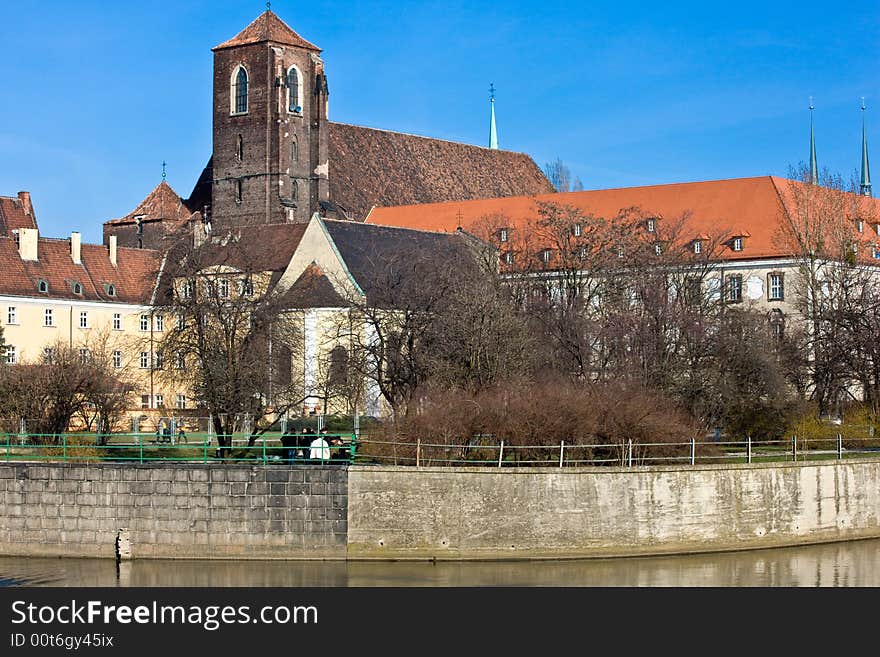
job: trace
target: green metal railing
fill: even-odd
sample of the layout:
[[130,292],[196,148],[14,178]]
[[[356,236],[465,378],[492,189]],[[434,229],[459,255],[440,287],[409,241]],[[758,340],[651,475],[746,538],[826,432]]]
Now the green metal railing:
[[357,435],[344,433],[320,434],[328,444],[312,448],[310,443],[318,434],[293,435],[292,439],[307,439],[309,443],[296,446],[282,444],[280,434],[264,434],[251,438],[244,434],[230,435],[229,445],[221,448],[214,434],[197,433],[175,436],[148,434],[120,434],[68,433],[56,435],[4,433],[0,435],[0,447],[5,462],[28,461],[72,462],[126,462],[135,463],[170,462],[288,464],[353,464],[357,451]]

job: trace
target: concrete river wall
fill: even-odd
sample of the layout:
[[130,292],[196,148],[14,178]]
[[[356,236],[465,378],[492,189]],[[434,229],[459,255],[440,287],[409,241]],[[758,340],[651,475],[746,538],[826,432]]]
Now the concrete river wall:
[[132,558],[470,559],[572,558],[734,550],[880,537],[880,459],[844,461],[684,467],[585,468],[422,468],[383,466],[293,466],[0,464],[0,553],[10,555],[91,556],[114,557],[119,535],[130,541]]

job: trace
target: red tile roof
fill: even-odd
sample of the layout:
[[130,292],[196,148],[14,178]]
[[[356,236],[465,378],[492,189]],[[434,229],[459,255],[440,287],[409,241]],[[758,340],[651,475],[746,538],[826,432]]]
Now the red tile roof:
[[[0,294],[4,295],[54,299],[115,302],[142,304],[149,303],[156,280],[161,259],[161,253],[155,250],[118,248],[116,268],[110,262],[108,249],[102,245],[86,244],[81,245],[81,264],[74,264],[70,254],[70,244],[68,240],[42,238],[38,240],[38,261],[23,261],[20,257],[18,247],[13,239],[0,237],[0,266],[4,270],[0,280]],[[49,287],[48,293],[39,293],[38,288],[39,280],[45,280]],[[82,295],[73,293],[73,283],[82,284]],[[109,294],[105,284],[115,286],[115,297]]]
[[23,228],[37,228],[37,224],[33,209],[30,203],[30,195],[26,192],[20,192],[17,198],[7,197],[0,197],[0,236],[11,236],[13,230],[17,230]]
[[467,144],[366,127],[329,122],[329,171],[330,199],[332,203],[343,208],[351,219],[362,221],[373,206],[387,206],[550,193],[552,186],[532,159],[524,153],[490,149]]
[[304,39],[293,30],[274,13],[267,10],[256,19],[241,32],[231,39],[216,46],[213,50],[218,50],[238,46],[266,42],[271,42],[299,47],[320,52],[320,48]]
[[[549,194],[407,206],[375,208],[367,218],[367,223],[449,232],[454,231],[459,225],[466,230],[474,230],[486,217],[495,217],[495,223],[503,219],[510,228],[527,228],[538,216],[538,201],[571,206],[586,214],[611,218],[626,208],[637,207],[644,217],[675,219],[686,216],[687,239],[697,239],[700,235],[725,233],[731,236],[746,236],[742,252],[727,250],[721,255],[726,259],[746,259],[788,256],[779,238],[779,230],[787,214],[793,212],[792,190],[803,184],[777,177],[760,177]],[[867,216],[880,217],[880,200],[856,197],[865,207],[866,223],[872,221]]]
[[150,192],[147,196],[134,210],[124,217],[105,222],[105,225],[117,225],[132,224],[136,221],[135,217],[142,216],[144,221],[169,220],[181,222],[190,218],[193,214],[173,189],[164,180]]

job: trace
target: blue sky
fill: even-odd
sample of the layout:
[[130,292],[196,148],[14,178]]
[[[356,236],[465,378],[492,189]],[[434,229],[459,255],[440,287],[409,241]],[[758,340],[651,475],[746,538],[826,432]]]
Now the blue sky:
[[[496,84],[500,147],[529,153],[540,166],[559,156],[588,189],[772,174],[781,175],[808,157],[809,97],[814,96],[819,165],[848,178],[858,167],[861,132],[859,98],[867,97],[869,140],[880,163],[880,6],[859,0],[841,5],[814,2],[736,3],[522,2],[299,2],[276,0],[271,8],[304,37],[323,48],[330,87],[330,113],[333,120],[485,145],[488,140],[488,85]],[[38,2],[4,2],[0,11],[0,58],[4,63],[4,91],[0,111],[0,196],[31,190],[42,233],[59,237],[79,228],[87,241],[100,241],[100,222],[127,214],[161,179],[161,162],[168,161],[168,182],[185,198],[211,153],[212,47],[236,34],[265,9],[265,2],[210,0],[152,3],[45,0]]]

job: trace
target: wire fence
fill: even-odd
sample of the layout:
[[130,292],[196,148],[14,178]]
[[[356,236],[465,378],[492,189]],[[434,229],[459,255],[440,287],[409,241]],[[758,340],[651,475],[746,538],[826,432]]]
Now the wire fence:
[[355,434],[262,434],[258,436],[235,434],[219,442],[215,434],[181,432],[177,434],[107,434],[87,433],[43,434],[0,434],[0,459],[6,463],[22,461],[151,463],[156,462],[244,463],[271,464],[352,464],[356,458],[358,442]]
[[880,458],[880,440],[873,438],[846,438],[838,434],[825,438],[800,438],[796,436],[778,440],[755,440],[749,437],[742,440],[670,442],[633,442],[592,444],[578,442],[536,445],[507,444],[503,439],[493,443],[442,444],[420,441],[403,441],[360,436],[357,463],[363,463],[422,466],[485,466],[490,467],[523,466],[551,467],[673,465],[694,466],[702,464],[788,462],[854,458]]

